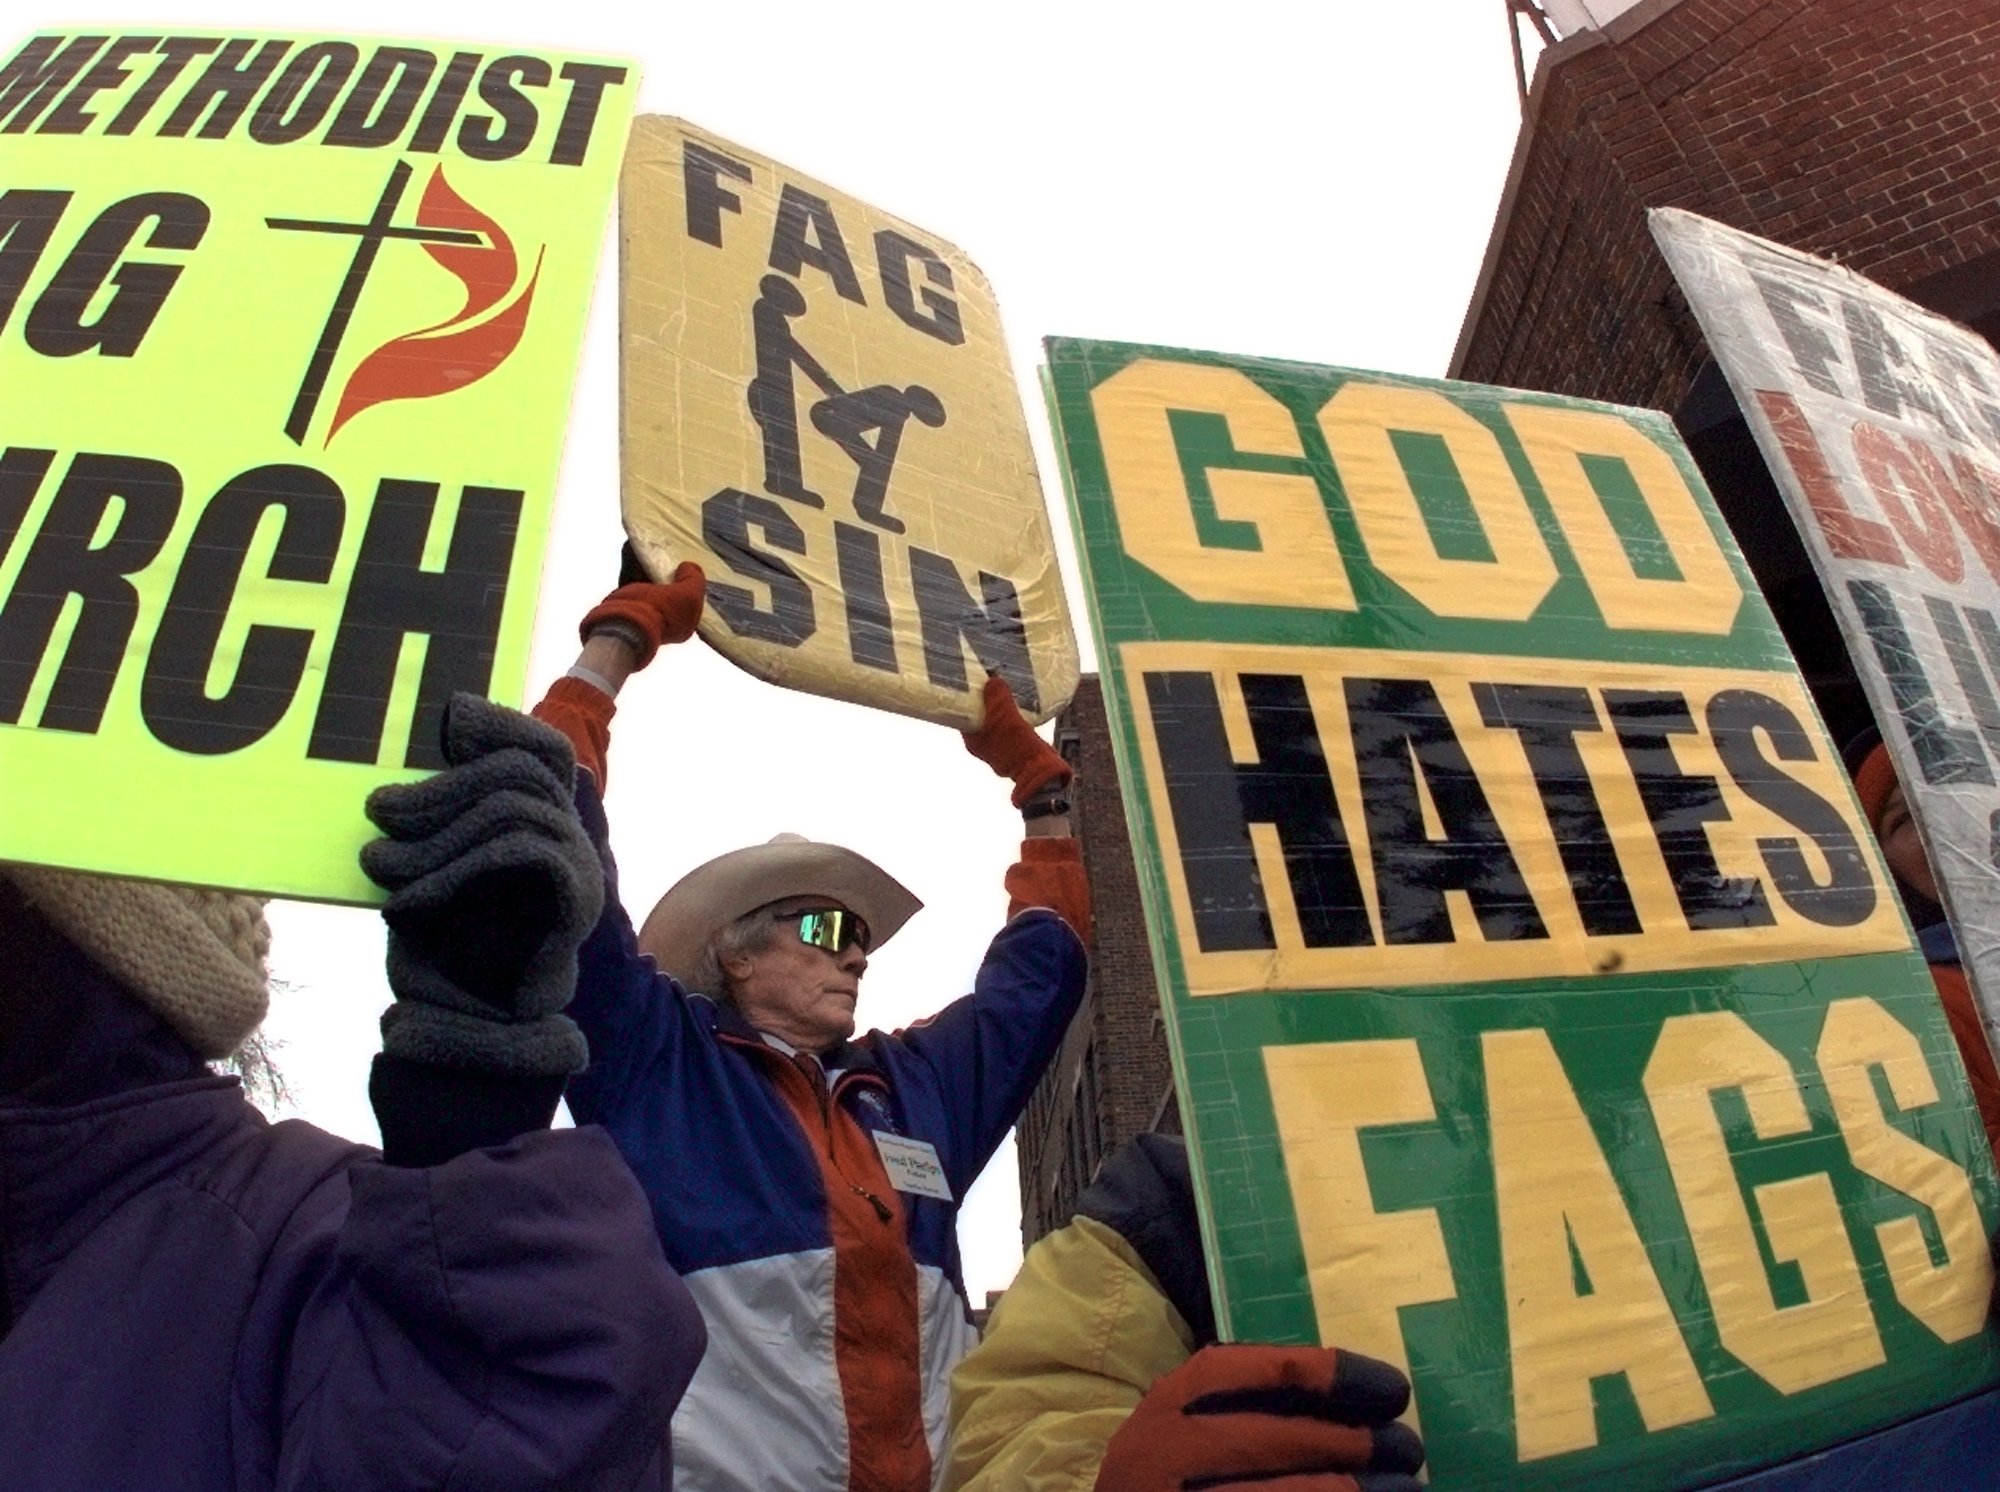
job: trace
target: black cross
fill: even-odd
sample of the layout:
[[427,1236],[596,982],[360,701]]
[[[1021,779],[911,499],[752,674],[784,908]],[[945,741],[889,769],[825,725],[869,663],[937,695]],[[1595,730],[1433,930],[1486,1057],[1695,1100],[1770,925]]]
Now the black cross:
[[478,232],[392,226],[392,220],[411,175],[410,164],[398,161],[369,220],[362,224],[267,217],[266,226],[275,229],[354,235],[359,241],[323,328],[284,429],[295,444],[303,444],[327,378],[381,244],[388,239],[484,246],[487,238]]

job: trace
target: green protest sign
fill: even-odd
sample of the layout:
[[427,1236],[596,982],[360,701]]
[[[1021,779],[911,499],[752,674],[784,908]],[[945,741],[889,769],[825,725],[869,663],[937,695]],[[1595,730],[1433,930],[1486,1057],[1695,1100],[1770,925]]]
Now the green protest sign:
[[1850,787],[1769,614],[1669,421],[1655,413],[1510,391],[1182,351],[1054,339],[1046,370],[1200,1197],[1219,1323],[1232,1340],[1322,1341],[1406,1364],[1440,1488],[1688,1487],[1844,1440],[1995,1382],[2000,1353],[1986,1323],[1996,1185],[1992,1161],[1940,1006]]

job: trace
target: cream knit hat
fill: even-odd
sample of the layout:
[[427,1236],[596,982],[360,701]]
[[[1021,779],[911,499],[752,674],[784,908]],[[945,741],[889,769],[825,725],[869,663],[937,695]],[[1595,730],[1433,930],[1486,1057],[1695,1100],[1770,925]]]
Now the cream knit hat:
[[263,1019],[268,1005],[267,957],[271,938],[262,900],[249,895],[10,863],[0,870],[17,885],[37,911],[207,1059],[231,1054]]

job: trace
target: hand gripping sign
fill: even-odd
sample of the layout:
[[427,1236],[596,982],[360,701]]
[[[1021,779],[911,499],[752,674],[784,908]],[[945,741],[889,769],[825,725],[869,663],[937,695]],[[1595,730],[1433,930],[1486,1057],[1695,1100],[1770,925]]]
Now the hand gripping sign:
[[1669,422],[1656,413],[1502,390],[1174,350],[1053,340],[1048,373],[1204,1225],[1219,1324],[1229,1339],[1333,1344],[1408,1366],[1438,1489],[1684,1488],[1817,1449],[1965,1396],[2000,1377],[2000,1342],[1987,1330],[1994,1167],[1943,1013],[1836,754],[1734,545]]
[[1984,339],[1845,269],[1682,211],[1652,213],[1651,227],[1706,334],[1818,570],[1925,840],[1991,1040],[2000,1018],[2000,596],[2000,357]]
[[414,42],[101,32],[35,36],[0,66],[0,797],[0,857],[343,901],[380,900],[355,862],[367,789],[439,766],[438,719],[454,689],[518,698],[574,363],[637,74],[624,62]]
[[1046,511],[993,295],[980,271],[951,244],[770,160],[668,118],[637,120],[621,186],[624,517],[634,544],[656,577],[693,558],[709,576],[702,635],[739,666],[774,683],[966,728],[978,724],[986,675],[1002,676],[1031,721],[1051,719],[1073,693],[1079,668]]

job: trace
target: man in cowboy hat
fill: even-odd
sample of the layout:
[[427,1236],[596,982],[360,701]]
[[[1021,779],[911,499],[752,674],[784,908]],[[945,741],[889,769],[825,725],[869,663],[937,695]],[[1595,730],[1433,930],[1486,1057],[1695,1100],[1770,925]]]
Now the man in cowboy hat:
[[[951,1369],[973,1342],[954,1230],[957,1208],[1059,1047],[1083,990],[1089,910],[1079,857],[1066,829],[1068,764],[1029,728],[1002,682],[988,681],[985,723],[965,738],[971,752],[1013,783],[1029,836],[1006,882],[1013,903],[968,995],[911,1030],[854,1037],[856,994],[869,961],[919,908],[917,898],[861,854],[787,835],[723,855],[692,871],[663,897],[635,938],[609,877],[604,917],[582,948],[574,1016],[590,1041],[591,1065],[567,1090],[575,1118],[607,1127],[650,1196],[666,1252],[696,1295],[709,1325],[710,1348],[673,1423],[677,1486],[706,1488],[928,1492],[941,1472]],[[599,798],[613,697],[626,674],[695,630],[705,591],[700,569],[684,564],[670,583],[624,585],[583,620],[584,654],[535,712],[565,730],[579,751],[579,811],[602,849],[607,833]]]
[[870,950],[887,942],[922,905],[915,896],[871,861],[841,846],[782,833],[766,844],[745,847],[715,858],[684,876],[658,903],[639,934],[639,948],[685,989],[717,991],[757,1032],[819,1057],[854,1035],[858,983]]

